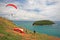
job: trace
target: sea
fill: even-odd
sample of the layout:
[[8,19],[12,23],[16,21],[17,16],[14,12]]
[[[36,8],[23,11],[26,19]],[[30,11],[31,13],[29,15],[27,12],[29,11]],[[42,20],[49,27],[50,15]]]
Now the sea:
[[51,36],[55,36],[60,38],[60,21],[55,21],[55,24],[51,25],[39,26],[35,26],[31,25],[35,22],[33,21],[13,21],[17,26],[28,29],[29,30],[34,31],[34,29],[37,33],[46,34]]

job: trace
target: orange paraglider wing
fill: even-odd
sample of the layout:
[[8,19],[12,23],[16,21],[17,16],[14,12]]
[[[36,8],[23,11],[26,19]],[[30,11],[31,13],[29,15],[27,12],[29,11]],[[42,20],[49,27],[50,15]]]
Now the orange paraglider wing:
[[17,9],[17,6],[13,4],[7,4],[6,7],[9,6],[11,6]]

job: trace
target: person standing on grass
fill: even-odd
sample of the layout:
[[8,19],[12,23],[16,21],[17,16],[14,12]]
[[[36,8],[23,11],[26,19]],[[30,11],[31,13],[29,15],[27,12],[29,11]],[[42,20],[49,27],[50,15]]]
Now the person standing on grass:
[[34,32],[33,30],[34,34],[36,33],[35,29]]

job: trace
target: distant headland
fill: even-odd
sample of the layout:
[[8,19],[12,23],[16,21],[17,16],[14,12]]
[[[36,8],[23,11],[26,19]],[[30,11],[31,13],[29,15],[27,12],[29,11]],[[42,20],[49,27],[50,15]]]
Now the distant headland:
[[41,21],[36,21],[32,24],[35,25],[49,25],[56,24],[52,21],[48,20],[39,20]]

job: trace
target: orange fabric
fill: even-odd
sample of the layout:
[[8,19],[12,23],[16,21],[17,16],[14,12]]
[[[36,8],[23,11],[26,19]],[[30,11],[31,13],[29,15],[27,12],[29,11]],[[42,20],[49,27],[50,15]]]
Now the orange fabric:
[[11,6],[17,9],[17,6],[13,4],[7,4],[6,7],[9,6]]
[[20,33],[25,33],[23,31],[18,28],[14,28],[14,31],[16,31]]

